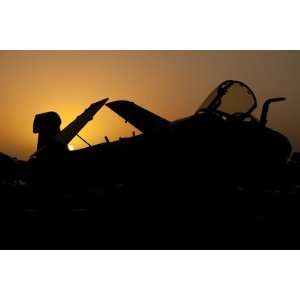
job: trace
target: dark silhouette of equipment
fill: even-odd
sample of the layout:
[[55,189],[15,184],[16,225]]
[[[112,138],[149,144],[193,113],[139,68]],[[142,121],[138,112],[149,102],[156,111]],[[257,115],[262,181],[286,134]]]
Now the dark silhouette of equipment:
[[0,153],[0,184],[5,182],[6,183],[13,183],[15,179],[17,168],[17,160],[10,157],[2,153]]

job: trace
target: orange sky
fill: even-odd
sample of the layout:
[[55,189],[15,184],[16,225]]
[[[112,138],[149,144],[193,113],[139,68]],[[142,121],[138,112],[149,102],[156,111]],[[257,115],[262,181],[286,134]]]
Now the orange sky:
[[[107,97],[112,100],[127,99],[134,101],[158,114],[171,120],[192,114],[213,88],[226,79],[234,79],[243,81],[253,89],[260,103],[263,98],[285,96],[289,102],[272,105],[268,125],[288,136],[296,150],[300,150],[300,138],[298,132],[300,126],[299,109],[300,103],[298,99],[299,94],[300,62],[300,51],[0,51],[0,99],[1,103],[0,152],[26,160],[36,149],[37,136],[32,133],[32,125],[35,114],[52,110],[59,113],[63,121],[63,128],[94,101]],[[86,127],[80,134],[92,144],[103,142],[105,134],[112,140],[132,134],[133,129],[105,106]],[[81,140],[75,138],[72,142],[75,148],[85,147]]]

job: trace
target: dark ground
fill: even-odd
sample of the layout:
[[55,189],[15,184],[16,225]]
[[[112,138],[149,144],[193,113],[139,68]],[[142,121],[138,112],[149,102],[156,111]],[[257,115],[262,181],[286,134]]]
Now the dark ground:
[[50,187],[39,190],[18,184],[2,184],[0,189],[2,206],[1,211],[1,229],[0,249],[7,249],[300,249],[299,235],[300,223],[300,181],[298,181],[298,165],[293,165],[289,170],[293,175],[287,182],[273,186],[250,187],[243,186],[227,188],[228,186],[193,183],[179,185],[172,183],[161,185],[118,185],[102,187],[80,187],[64,189]]

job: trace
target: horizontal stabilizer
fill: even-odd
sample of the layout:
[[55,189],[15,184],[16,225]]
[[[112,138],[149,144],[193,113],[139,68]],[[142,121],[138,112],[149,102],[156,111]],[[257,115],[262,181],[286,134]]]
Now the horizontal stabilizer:
[[160,128],[167,126],[170,122],[167,120],[141,107],[132,102],[125,100],[120,100],[112,102],[106,104],[109,108],[120,116],[143,133],[147,133]]

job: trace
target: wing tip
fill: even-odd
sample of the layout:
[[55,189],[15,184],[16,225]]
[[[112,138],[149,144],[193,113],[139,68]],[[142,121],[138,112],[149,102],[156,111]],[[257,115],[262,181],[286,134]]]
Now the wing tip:
[[102,99],[93,103],[92,105],[97,105],[102,104],[102,105],[106,104],[106,103],[109,99],[110,98],[105,98],[103,99]]
[[134,104],[134,102],[129,100],[116,100],[108,103],[106,103],[106,106],[110,108],[111,109],[112,109],[117,106],[124,105],[129,105]]

